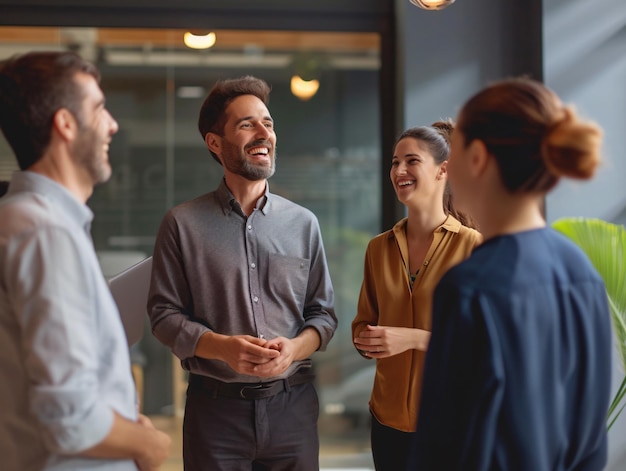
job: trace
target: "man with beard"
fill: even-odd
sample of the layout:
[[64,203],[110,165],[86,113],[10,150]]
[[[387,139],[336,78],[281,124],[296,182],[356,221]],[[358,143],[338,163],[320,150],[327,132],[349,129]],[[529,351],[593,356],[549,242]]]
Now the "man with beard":
[[32,52],[0,63],[0,128],[15,154],[21,170],[13,174],[7,194],[0,201],[0,376],[0,403],[4,407],[0,419],[0,454],[3,469],[24,471],[55,470],[156,470],[167,456],[170,440],[167,435],[155,429],[147,417],[137,415],[135,386],[131,375],[128,348],[120,317],[98,263],[89,231],[93,215],[86,203],[96,185],[109,179],[111,172],[107,147],[119,126],[106,109],[97,69],[72,52]]
[[325,349],[337,326],[334,310],[334,296],[317,219],[310,211],[270,192],[267,181],[275,171],[276,139],[273,120],[268,110],[269,85],[262,80],[248,76],[216,82],[200,110],[199,130],[211,154],[223,167],[224,177],[217,190],[175,207],[166,214],[159,230],[155,247],[148,310],[154,335],[180,359],[189,376],[183,431],[183,455],[186,471],[249,470],[318,470],[319,443],[317,430],[318,402],[312,380],[310,356],[316,351]]

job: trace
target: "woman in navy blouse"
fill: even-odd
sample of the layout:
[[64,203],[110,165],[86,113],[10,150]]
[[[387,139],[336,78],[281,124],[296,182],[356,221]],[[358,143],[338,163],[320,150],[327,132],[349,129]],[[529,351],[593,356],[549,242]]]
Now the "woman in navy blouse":
[[612,338],[605,285],[583,252],[568,239],[546,226],[543,211],[544,198],[562,177],[590,179],[598,166],[601,131],[596,125],[583,121],[548,88],[530,79],[511,79],[492,84],[472,97],[461,109],[453,136],[448,167],[449,179],[458,207],[476,219],[486,241],[465,261],[448,271],[434,293],[432,335],[426,361],[419,420],[409,469],[454,471],[503,470],[602,470],[607,460],[606,416],[609,402]]

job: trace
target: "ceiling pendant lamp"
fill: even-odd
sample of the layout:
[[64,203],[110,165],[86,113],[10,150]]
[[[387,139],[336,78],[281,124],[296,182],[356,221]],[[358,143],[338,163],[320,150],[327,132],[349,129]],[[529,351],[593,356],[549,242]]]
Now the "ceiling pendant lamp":
[[317,92],[320,86],[320,80],[321,70],[323,66],[323,59],[319,55],[309,52],[301,52],[296,55],[293,61],[292,66],[294,72],[290,84],[290,88],[293,95],[303,101],[307,101],[313,97]]
[[214,32],[200,33],[196,33],[189,31],[184,34],[183,40],[185,45],[190,48],[195,49],[207,49],[211,47],[215,44],[216,40],[216,35]]
[[420,8],[427,10],[441,10],[451,5],[456,0],[410,0],[410,3]]
[[290,87],[292,94],[298,98],[303,101],[307,101],[314,96],[317,92],[320,84],[318,80],[314,79],[310,80],[303,80],[299,75],[294,75],[291,79]]

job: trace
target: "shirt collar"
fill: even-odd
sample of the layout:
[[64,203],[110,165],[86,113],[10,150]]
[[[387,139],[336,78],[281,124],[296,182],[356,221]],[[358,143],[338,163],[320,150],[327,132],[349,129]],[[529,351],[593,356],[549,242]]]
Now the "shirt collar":
[[[446,231],[455,233],[459,232],[462,225],[459,221],[450,214],[448,214],[445,221],[433,231],[438,232]],[[405,217],[396,223],[393,227],[391,231],[389,231],[389,238],[405,238],[405,228],[408,221],[408,218]]]
[[[224,214],[230,214],[239,204],[228,188],[226,184],[225,178],[223,178],[216,192],[219,203],[223,210]],[[257,200],[256,209],[260,210],[264,215],[268,213],[271,205],[271,201],[273,197],[269,190],[269,184],[267,181],[264,194]]]
[[6,197],[21,192],[29,192],[37,194],[50,201],[56,206],[61,208],[66,215],[78,225],[89,232],[94,215],[90,208],[85,204],[77,199],[67,188],[53,180],[39,173],[26,170],[22,170],[13,173]]

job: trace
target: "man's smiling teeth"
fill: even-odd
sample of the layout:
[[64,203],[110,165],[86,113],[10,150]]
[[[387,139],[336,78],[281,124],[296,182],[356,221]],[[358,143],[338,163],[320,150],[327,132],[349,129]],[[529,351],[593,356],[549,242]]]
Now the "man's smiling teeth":
[[261,147],[255,147],[248,150],[249,155],[250,154],[261,154],[266,155],[270,152],[269,151],[267,148]]
[[398,182],[398,186],[401,187],[407,186],[412,184],[416,182],[413,180],[406,180]]

